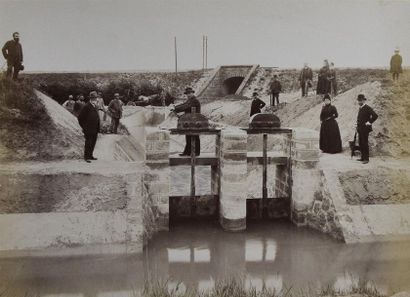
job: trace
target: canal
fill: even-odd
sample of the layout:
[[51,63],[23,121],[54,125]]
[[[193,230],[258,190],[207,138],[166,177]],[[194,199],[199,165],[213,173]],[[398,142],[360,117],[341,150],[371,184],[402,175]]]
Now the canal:
[[44,297],[57,296],[67,297],[80,296],[133,296],[133,292],[142,289],[147,281],[164,283],[170,289],[191,287],[201,289],[211,288],[217,281],[234,277],[242,279],[246,286],[260,288],[264,286],[279,291],[290,287],[294,290],[314,290],[328,286],[338,290],[348,290],[360,282],[375,287],[382,293],[387,294],[410,289],[410,276],[407,271],[410,266],[410,242],[369,243],[346,245],[318,232],[303,228],[297,228],[287,222],[249,223],[247,231],[239,233],[228,233],[221,230],[217,223],[196,223],[190,222],[173,226],[170,231],[157,234],[151,241],[142,255],[112,255],[69,257],[42,257],[4,258],[0,259],[0,296],[40,296]]

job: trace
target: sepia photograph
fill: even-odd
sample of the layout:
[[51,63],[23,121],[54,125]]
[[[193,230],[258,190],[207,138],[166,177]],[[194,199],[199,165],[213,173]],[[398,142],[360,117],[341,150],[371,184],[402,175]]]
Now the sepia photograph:
[[0,297],[410,297],[410,0],[0,0],[0,225]]

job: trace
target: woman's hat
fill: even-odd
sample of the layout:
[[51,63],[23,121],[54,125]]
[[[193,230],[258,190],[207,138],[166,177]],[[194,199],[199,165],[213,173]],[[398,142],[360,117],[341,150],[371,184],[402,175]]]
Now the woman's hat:
[[363,94],[359,94],[357,98],[358,101],[362,101],[367,100]]
[[323,98],[323,100],[327,99],[331,100],[331,98],[329,94],[325,94]]
[[191,94],[196,92],[191,88],[191,87],[187,87],[184,92],[184,94]]
[[252,96],[258,96],[259,95],[258,92],[254,91],[256,92],[253,92]]

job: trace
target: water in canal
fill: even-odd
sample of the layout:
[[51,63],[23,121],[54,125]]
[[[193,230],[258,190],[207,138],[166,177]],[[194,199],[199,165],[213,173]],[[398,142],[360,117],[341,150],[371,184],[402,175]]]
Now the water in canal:
[[171,288],[195,287],[201,289],[212,287],[219,280],[234,276],[243,279],[245,285],[260,288],[264,285],[276,290],[287,288],[314,288],[330,286],[338,290],[348,289],[359,282],[367,281],[369,285],[376,286],[381,292],[386,294],[410,289],[410,242],[380,243],[373,243],[346,245],[317,232],[302,228],[297,228],[287,223],[274,222],[250,224],[246,232],[238,233],[223,232],[218,226],[211,223],[190,223],[173,227],[171,231],[158,234],[152,240],[143,255],[138,256],[114,255],[116,256],[81,257],[0,259],[0,296],[67,296],[91,296],[106,297],[129,296],[143,287],[147,279],[163,280]]

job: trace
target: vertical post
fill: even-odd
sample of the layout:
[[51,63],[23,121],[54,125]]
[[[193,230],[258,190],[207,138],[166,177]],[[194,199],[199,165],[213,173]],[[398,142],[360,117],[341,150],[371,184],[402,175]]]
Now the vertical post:
[[260,202],[260,206],[259,208],[262,219],[267,217],[267,202],[266,200],[268,195],[267,194],[267,135],[265,132],[263,135],[263,168],[262,189],[262,198]]
[[267,198],[267,157],[267,135],[265,132],[263,135],[263,172],[262,191],[262,198],[265,199]]
[[190,194],[191,196],[195,196],[195,143],[196,145],[195,136],[193,135],[189,135],[189,136],[191,139],[191,190]]
[[174,39],[174,44],[175,60],[175,73],[177,76],[178,70],[177,63],[178,65],[177,59],[178,61],[177,56],[177,41],[175,36]]
[[205,68],[205,35],[203,35],[202,38],[202,70],[206,69]]
[[[195,196],[196,196],[195,175],[196,151],[195,153],[196,143],[196,141],[195,136],[197,135],[192,135],[192,134],[187,137],[190,137],[191,141],[191,151],[190,155],[191,159],[191,185],[190,194],[191,198],[190,201],[191,211],[191,215],[194,216],[196,211],[195,210],[196,200]],[[193,107],[191,109],[191,113],[196,113],[196,109],[197,108]]]
[[207,56],[208,44],[208,36],[205,36],[205,67],[206,71],[208,69],[207,65],[208,65],[207,61],[209,60],[207,60],[208,54]]

